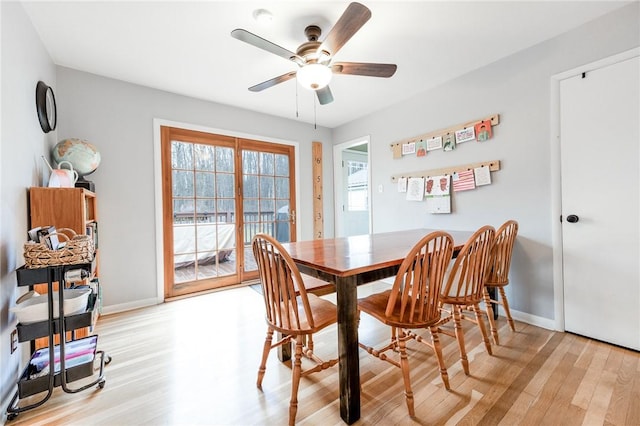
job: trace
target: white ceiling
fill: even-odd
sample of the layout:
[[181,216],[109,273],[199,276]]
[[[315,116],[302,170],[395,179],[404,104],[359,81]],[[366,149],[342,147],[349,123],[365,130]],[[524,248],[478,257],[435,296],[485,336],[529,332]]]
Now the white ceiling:
[[[313,93],[301,88],[292,80],[258,93],[248,92],[248,87],[295,69],[294,63],[232,38],[229,33],[236,28],[243,28],[292,51],[305,41],[304,28],[310,24],[318,24],[323,30],[321,41],[346,8],[349,2],[299,0],[295,1],[202,1],[122,2],[116,1],[22,2],[53,61],[59,65],[171,92],[302,121],[332,128],[406,99],[487,64],[560,34],[629,3],[618,1],[537,1],[460,2],[448,1],[363,1],[372,10],[372,17],[336,55],[335,61],[397,63],[399,69],[391,79],[343,75],[335,75],[330,86],[336,101],[324,106],[317,105]],[[252,13],[257,8],[266,8],[275,16],[271,26],[264,26],[253,20]]]

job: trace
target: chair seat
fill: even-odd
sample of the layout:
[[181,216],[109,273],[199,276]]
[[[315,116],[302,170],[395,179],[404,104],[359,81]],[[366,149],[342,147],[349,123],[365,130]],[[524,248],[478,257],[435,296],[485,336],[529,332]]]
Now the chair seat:
[[435,324],[439,321],[440,318],[435,318],[434,320],[426,322],[413,322],[409,323],[400,319],[401,307],[401,302],[397,299],[392,313],[390,316],[386,316],[386,309],[392,290],[387,290],[380,293],[373,294],[364,298],[358,300],[358,306],[360,310],[372,316],[386,325],[403,328],[425,328]]
[[474,305],[472,304],[478,303],[483,299],[479,298],[474,298],[473,300],[470,298],[460,298],[453,296],[442,295],[440,299],[442,304],[447,304],[465,306]]
[[282,321],[282,327],[274,327],[275,330],[286,334],[297,335],[304,335],[314,333],[332,324],[337,322],[337,312],[336,305],[313,294],[307,294],[309,305],[313,314],[313,318],[315,327],[311,327],[306,316],[301,297],[297,297],[300,326],[295,326],[289,323],[289,318],[294,318],[292,309],[290,317],[283,316]]

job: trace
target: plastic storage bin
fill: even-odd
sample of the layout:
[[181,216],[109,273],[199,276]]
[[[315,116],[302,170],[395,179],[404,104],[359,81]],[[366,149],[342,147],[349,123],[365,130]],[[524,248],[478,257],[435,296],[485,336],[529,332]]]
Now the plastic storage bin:
[[[48,319],[48,295],[46,294],[32,297],[15,306],[10,308],[10,311],[16,315],[19,323],[26,324],[46,320]],[[65,316],[80,313],[85,311],[87,307],[88,298],[91,293],[91,289],[87,288],[81,289],[68,289],[63,291],[64,302],[63,306]],[[54,318],[58,317],[59,307],[59,296],[57,292],[53,292],[53,306]]]

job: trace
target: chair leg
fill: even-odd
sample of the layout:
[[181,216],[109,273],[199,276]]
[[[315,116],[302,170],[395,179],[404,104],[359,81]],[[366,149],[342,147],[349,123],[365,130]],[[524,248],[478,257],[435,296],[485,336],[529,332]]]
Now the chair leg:
[[509,324],[512,331],[515,331],[515,325],[511,315],[507,298],[503,287],[499,287],[499,290],[502,301],[502,304]]
[[446,389],[450,391],[450,388],[447,369],[443,359],[442,352],[441,344],[438,335],[438,331],[437,327],[430,327],[430,329],[432,340],[432,346],[434,350],[440,370],[441,377]]
[[475,312],[476,321],[480,329],[486,349],[489,355],[492,355],[492,349],[490,341],[488,337],[486,328],[484,322],[482,318],[482,312],[479,306],[479,302],[473,305],[474,314]]
[[406,351],[406,335],[401,331],[401,335],[398,340],[398,347],[400,354],[400,361],[403,377],[405,388],[405,392],[406,402],[408,409],[409,414],[411,417],[415,417],[414,400],[410,382],[410,370],[408,358]]
[[458,305],[452,305],[453,312],[454,324],[455,335],[458,341],[460,356],[461,363],[464,371],[466,375],[469,375],[469,363],[467,357],[465,346],[464,337],[461,321],[461,307]]
[[298,401],[297,399],[299,384],[301,376],[301,363],[303,344],[304,336],[300,335],[296,337],[295,352],[292,371],[292,376],[291,397],[289,411],[289,425],[294,426],[297,412]]
[[494,342],[497,345],[499,345],[499,340],[498,333],[494,317],[494,313],[488,288],[484,286],[483,292],[483,296],[485,307],[486,312],[489,320],[490,327]]
[[272,341],[274,330],[268,327],[267,333],[264,344],[262,358],[258,373],[257,382],[257,386],[260,390],[262,387],[262,383],[265,373],[266,369],[266,365],[267,359],[271,349]]

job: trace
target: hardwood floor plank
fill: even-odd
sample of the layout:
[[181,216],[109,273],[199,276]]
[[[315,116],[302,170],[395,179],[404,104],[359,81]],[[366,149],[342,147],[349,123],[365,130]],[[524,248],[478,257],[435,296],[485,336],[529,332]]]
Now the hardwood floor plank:
[[[546,335],[540,335],[539,338],[532,342],[531,348],[537,348],[539,344],[544,343],[541,349],[530,352],[526,364],[521,365],[517,373],[497,400],[484,415],[482,419],[478,419],[478,424],[484,424],[488,425],[498,423],[506,414],[517,398],[530,384],[540,370],[541,366],[545,364],[555,349],[563,340],[561,335],[555,335],[548,339]],[[521,362],[525,360],[525,351],[523,351],[521,357]],[[534,395],[537,393],[529,391],[528,395]],[[526,342],[521,343],[526,347]]]
[[610,401],[614,384],[615,386],[616,376],[614,373],[607,371],[603,371],[594,390],[593,396],[586,413],[585,412],[584,424],[590,425],[593,424],[604,424],[606,414]]
[[586,412],[576,406],[571,404],[572,397],[579,385],[585,373],[585,370],[575,368],[574,366],[577,355],[569,350],[550,378],[549,382],[544,386],[542,395],[546,395],[549,400],[549,405],[544,416],[542,418],[541,424],[561,424],[564,426],[581,425]]
[[605,366],[609,353],[611,350],[611,346],[599,342],[595,342],[593,358],[589,364],[587,372],[584,377],[582,382],[572,401],[573,404],[585,410],[587,410],[592,399],[593,394],[600,376]]
[[637,370],[638,362],[638,358],[627,352],[621,351],[623,355],[619,370],[617,372],[616,382],[614,386],[610,402],[605,419],[605,421],[614,424],[625,424],[628,413],[632,410],[631,405],[640,406],[640,398],[632,399],[633,391],[634,374]]
[[630,402],[626,418],[626,424],[631,425],[640,425],[640,404],[636,403],[640,400],[640,373],[640,360],[637,369],[633,379],[633,388],[629,396],[631,403]]
[[[98,346],[114,358],[106,368],[105,389],[92,389],[76,394],[67,394],[57,387],[50,400],[39,408],[22,413],[6,426],[37,425],[106,425],[278,425],[287,423],[290,393],[291,372],[289,364],[280,363],[274,353],[269,357],[262,392],[255,385],[266,329],[261,295],[248,288],[237,288],[99,318],[96,330],[99,335]],[[467,377],[461,369],[456,340],[442,335],[443,355],[450,379],[451,391],[444,390],[433,352],[429,347],[408,342],[416,418],[408,417],[400,370],[361,351],[362,417],[355,425],[487,425],[590,424],[623,426],[640,425],[640,354],[575,335],[547,330],[522,323],[512,333],[501,316],[498,323],[502,345],[493,347],[494,357],[487,354],[477,327],[465,323],[465,332],[471,375]],[[297,423],[303,425],[344,425],[339,415],[338,380],[337,368],[301,379]],[[387,343],[389,330],[376,321],[362,317],[359,335],[369,343]],[[322,358],[330,358],[336,354],[336,331],[332,326],[315,337],[316,351]],[[77,381],[72,387],[80,386],[85,381]]]

